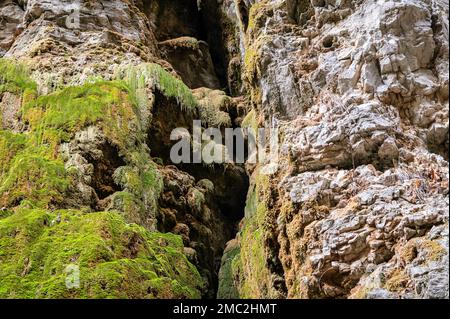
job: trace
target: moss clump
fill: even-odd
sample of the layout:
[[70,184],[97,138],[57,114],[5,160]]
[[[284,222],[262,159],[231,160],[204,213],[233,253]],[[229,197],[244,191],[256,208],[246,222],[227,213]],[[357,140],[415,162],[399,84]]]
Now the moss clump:
[[184,36],[185,37],[181,37],[164,41],[159,43],[160,46],[172,48],[180,48],[187,49],[195,51],[199,50],[199,43],[197,39],[196,38]]
[[24,199],[31,201],[37,206],[44,207],[51,203],[60,203],[63,199],[63,195],[69,184],[63,161],[53,159],[48,156],[38,148],[29,148],[17,154],[10,163],[8,171],[2,174],[2,179],[0,183],[0,205],[10,207]]
[[403,290],[407,287],[408,283],[410,280],[409,276],[406,274],[404,270],[396,269],[389,277],[384,286],[387,290],[394,292],[398,292]]
[[0,94],[7,92],[20,94],[25,93],[26,95],[33,94],[37,91],[37,87],[36,83],[29,78],[29,74],[27,70],[23,65],[19,64],[14,61],[0,58]]
[[247,29],[249,33],[254,32],[257,26],[260,19],[265,18],[266,18],[266,14],[267,0],[263,0],[259,2],[254,4],[250,7],[249,14],[249,18],[248,25]]
[[119,168],[114,174],[114,179],[116,183],[122,187],[124,191],[116,194],[113,196],[111,209],[115,209],[123,212],[129,222],[136,222],[151,228],[154,227],[148,217],[155,217],[158,206],[157,202],[163,187],[163,182],[155,163],[150,159],[149,152],[142,151],[132,153],[129,159],[130,164]]
[[167,97],[176,99],[180,106],[186,110],[192,110],[197,108],[198,104],[190,89],[180,80],[176,78],[159,65],[157,64],[152,63],[148,64],[143,64],[123,70],[119,70],[119,78],[124,80],[130,89],[131,92],[139,93],[132,98],[135,100],[140,102],[143,98],[139,94],[145,94],[145,88],[157,89]]
[[426,250],[429,262],[430,261],[437,261],[444,257],[446,255],[446,251],[444,247],[437,241],[433,240],[425,240],[419,244],[422,247]]
[[113,143],[126,148],[131,137],[138,129],[134,107],[128,96],[128,88],[121,81],[100,81],[79,86],[68,87],[48,95],[40,97],[24,106],[24,119],[30,123],[33,131],[37,133],[39,138],[38,143],[48,143],[55,145],[68,140],[78,131],[90,125],[98,124]]
[[[183,253],[183,245],[180,237],[170,234],[152,233],[139,226],[125,223],[124,219],[116,213],[104,212],[86,214],[79,211],[59,211],[52,213],[44,210],[22,209],[16,211],[14,215],[0,220],[0,260],[2,264],[0,271],[0,298],[184,298],[199,298],[202,281],[198,272],[187,260]],[[71,264],[79,269],[79,287],[67,288],[68,268]]]
[[[51,202],[57,202],[62,200],[63,194],[69,183],[62,161],[53,156],[47,145],[38,145],[38,136],[34,131],[24,134],[0,130],[0,205],[8,207],[16,205],[25,199],[33,205],[46,206]],[[36,95],[36,84],[29,78],[26,68],[12,61],[0,59],[0,93],[9,92],[22,95],[21,103],[25,105],[32,102]]]
[[201,120],[206,124],[211,127],[221,128],[224,127],[231,127],[231,119],[229,115],[226,111],[231,107],[232,103],[232,99],[226,95],[223,91],[217,90],[213,90],[206,88],[200,88],[193,91],[194,96],[198,101],[199,111]]
[[152,214],[147,213],[147,209],[145,205],[140,198],[140,197],[126,191],[121,191],[113,194],[111,197],[109,206],[107,208],[108,211],[114,211],[118,213],[123,216],[128,223],[135,223],[143,226],[148,229],[155,230],[154,220],[150,218]]
[[26,147],[27,137],[25,134],[19,134],[13,133],[8,131],[0,130],[0,175],[2,178],[7,171],[8,171],[11,161],[15,156],[18,152]]
[[51,203],[57,203],[62,201],[64,192],[69,184],[69,177],[64,167],[64,163],[60,160],[53,157],[47,146],[37,146],[30,138],[30,134],[22,134],[5,131],[0,131],[0,205],[7,207],[15,206],[25,199],[30,202],[35,206],[46,207]]
[[240,249],[239,245],[234,245],[231,247],[226,249],[222,258],[222,263],[219,274],[219,285],[217,294],[217,298],[222,299],[237,299],[240,297],[238,289],[239,271],[236,267],[239,263],[240,253]]

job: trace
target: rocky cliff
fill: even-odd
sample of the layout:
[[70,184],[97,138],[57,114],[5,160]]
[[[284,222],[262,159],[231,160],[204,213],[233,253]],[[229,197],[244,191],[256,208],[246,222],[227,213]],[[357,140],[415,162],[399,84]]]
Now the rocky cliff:
[[[0,0],[0,298],[448,298],[449,141],[448,6],[447,0],[173,0],[82,0]],[[201,119],[203,128],[278,127],[280,146],[276,169],[266,172],[262,164],[217,163],[175,164],[170,159],[172,129],[184,128],[191,133],[193,120]]]

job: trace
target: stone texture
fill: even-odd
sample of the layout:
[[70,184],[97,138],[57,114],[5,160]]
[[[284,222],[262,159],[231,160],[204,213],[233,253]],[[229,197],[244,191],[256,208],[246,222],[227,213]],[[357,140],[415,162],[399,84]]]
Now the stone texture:
[[23,3],[19,3],[15,1],[10,0],[0,1],[0,27],[2,31],[0,34],[0,57],[3,56],[13,43],[17,34],[19,33],[22,27],[21,24],[24,14]]
[[[144,13],[139,8],[127,1],[112,1],[80,2],[79,7],[72,1],[33,1],[29,0],[26,4],[21,25],[14,42],[4,56],[18,58],[31,63],[34,77],[37,81],[43,93],[51,91],[59,86],[67,84],[79,84],[90,78],[102,76],[108,79],[112,78],[116,67],[122,63],[126,64],[154,60],[157,55],[156,40],[153,32]],[[80,15],[79,22],[79,28],[71,24],[70,16],[75,8],[79,8]]]
[[6,92],[2,95],[0,95],[0,117],[2,121],[2,129],[6,129],[14,131],[20,131],[24,125],[19,120],[19,114],[21,102],[21,98],[14,94],[8,93],[10,92]]
[[[394,1],[277,1],[238,1],[237,13],[243,46],[244,76],[254,110],[264,116],[266,126],[279,122],[282,140],[279,170],[271,176],[269,186],[261,182],[263,176],[258,167],[252,167],[251,187],[266,190],[257,194],[257,202],[266,203],[265,221],[257,220],[258,210],[244,219],[238,238],[241,249],[236,285],[242,297],[271,297],[275,288],[285,298],[448,298],[448,92],[448,1]],[[255,243],[246,232],[256,224],[264,239],[257,243],[265,247],[255,259],[241,250]],[[252,277],[251,269],[256,269],[265,283],[250,283],[245,277]],[[254,199],[249,197],[247,207],[252,207]],[[265,258],[265,263],[261,265],[258,258]],[[272,278],[281,278],[281,284]]]
[[190,88],[208,87],[214,89],[220,89],[220,83],[215,71],[212,59],[211,58],[208,44],[203,41],[198,41],[197,39],[189,37],[183,37],[169,40],[159,43],[159,46],[165,59],[170,62],[183,80]]
[[[176,96],[167,97],[156,89],[144,90],[148,108],[142,114],[143,136],[133,137],[133,143],[140,143],[147,162],[162,175],[161,195],[155,204],[146,189],[130,203],[123,195],[126,190],[114,177],[126,169],[123,157],[112,140],[95,125],[83,128],[57,148],[73,181],[65,201],[66,207],[92,212],[102,210],[123,214],[127,223],[140,225],[153,232],[173,232],[183,242],[185,255],[200,271],[207,283],[202,296],[213,298],[218,288],[218,297],[275,298],[366,298],[371,299],[448,298],[448,183],[449,112],[448,95],[448,0],[342,0],[203,0],[151,1],[143,0],[81,1],[79,27],[72,28],[66,23],[73,10],[69,0],[20,1],[0,0],[0,56],[17,59],[29,67],[42,96],[68,85],[76,85],[102,78],[108,80],[115,79],[117,71],[145,62],[156,62],[191,88],[199,105],[192,110],[183,109]],[[253,126],[279,124],[281,141],[279,170],[268,176],[261,174],[259,165],[221,165],[169,166],[170,131],[176,127],[189,128],[196,117],[202,117],[209,125],[232,126],[250,122]],[[4,130],[29,133],[19,114],[22,104],[19,94],[1,90],[0,97],[1,125]],[[248,189],[247,173],[251,178],[246,208],[243,203]],[[250,108],[252,119],[242,119]],[[239,226],[235,239],[228,243]]]

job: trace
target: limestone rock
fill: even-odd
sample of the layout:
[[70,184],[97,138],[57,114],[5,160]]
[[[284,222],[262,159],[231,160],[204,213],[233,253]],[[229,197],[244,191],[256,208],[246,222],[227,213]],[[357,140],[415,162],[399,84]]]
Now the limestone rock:
[[2,120],[2,129],[8,129],[14,131],[20,131],[23,125],[19,120],[19,115],[20,107],[22,103],[21,98],[16,95],[12,94],[6,91],[0,98],[0,117]]

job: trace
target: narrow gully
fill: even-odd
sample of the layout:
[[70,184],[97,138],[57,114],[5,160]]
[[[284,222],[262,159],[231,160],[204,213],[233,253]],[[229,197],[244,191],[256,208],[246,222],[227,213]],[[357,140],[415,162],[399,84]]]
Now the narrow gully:
[[170,149],[175,142],[165,139],[175,127],[185,127],[189,129],[195,114],[180,116],[179,107],[175,99],[167,99],[161,94],[156,94],[151,128],[148,134],[147,142],[153,158],[158,158],[162,166],[162,174],[164,178],[164,191],[160,200],[161,214],[158,219],[159,231],[176,233],[182,236],[187,252],[191,256],[190,260],[195,264],[208,284],[203,295],[206,298],[215,298],[218,287],[218,275],[224,249],[227,242],[235,237],[238,230],[238,224],[244,216],[247,195],[249,187],[249,179],[243,165],[229,164],[216,164],[212,166],[190,163],[173,165],[170,158]]
[[[172,232],[182,235],[188,257],[197,267],[208,284],[202,296],[209,299],[216,298],[219,282],[219,273],[223,253],[227,242],[236,236],[239,223],[244,216],[247,195],[249,187],[249,178],[243,165],[222,165],[206,166],[202,164],[183,164],[172,166],[170,159],[170,149],[173,144],[167,138],[174,128],[183,127],[192,132],[192,120],[197,118],[178,112],[176,101],[168,99],[156,93],[152,121],[153,125],[148,134],[148,142],[152,157],[159,158],[164,163],[165,187],[160,203],[162,212],[159,217],[159,231]],[[242,90],[230,88],[228,69],[230,55],[224,42],[226,36],[219,14],[217,1],[203,0],[199,7],[196,0],[192,0],[188,4],[175,1],[162,1],[154,8],[150,2],[145,9],[148,15],[155,14],[150,20],[156,21],[156,36],[167,59],[188,86],[192,89],[203,87],[222,90],[229,96]],[[233,125],[237,117],[236,110],[229,110]],[[212,183],[214,191],[207,190],[208,180]],[[204,57],[205,49],[209,58],[199,61],[198,56]],[[194,48],[199,48],[203,54],[198,54]],[[195,207],[201,202],[202,208]]]

